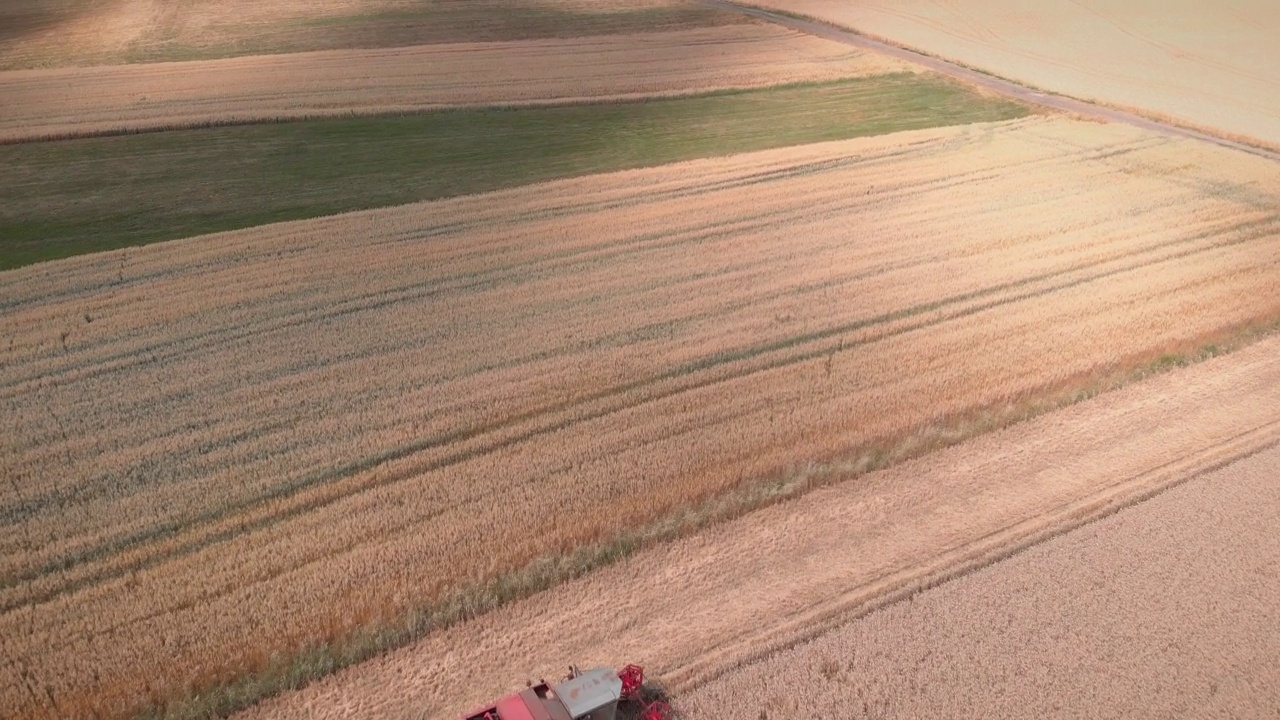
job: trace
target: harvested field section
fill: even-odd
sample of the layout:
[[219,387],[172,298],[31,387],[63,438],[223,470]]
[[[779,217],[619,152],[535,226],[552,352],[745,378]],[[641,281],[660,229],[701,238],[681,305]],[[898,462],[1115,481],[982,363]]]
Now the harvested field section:
[[906,64],[770,25],[750,24],[671,32],[497,43],[447,44],[385,50],[351,50],[251,57],[215,61],[0,72],[0,103],[7,108],[0,120],[0,142],[106,134],[116,132],[335,115],[403,112],[454,106],[588,102],[690,94],[718,90],[841,79],[907,70]]
[[738,718],[731,708],[746,701],[768,718],[835,717],[847,718],[1274,717],[1280,692],[1280,622],[1279,539],[1274,522],[1280,515],[1280,448],[1272,447],[1097,523],[858,620],[827,635],[720,678],[681,699],[688,716],[702,720]]
[[[1280,318],[1280,181],[1269,162],[1122,128],[1040,119],[784,149],[257,229],[63,261],[4,274],[0,398],[7,406],[4,473],[0,622],[11,656],[66,708],[130,709],[147,677],[159,695],[266,667],[277,654],[344,635],[503,576],[533,561],[638,528],[725,492],[793,475],[813,461],[860,458],[921,432],[1208,341],[1237,328]],[[3,702],[31,714],[58,712],[5,677]]]
[[1051,91],[1132,109],[1245,140],[1280,148],[1280,44],[1274,41],[1280,22],[1280,5],[1270,0],[1223,0],[1214,4],[1184,0],[1160,3],[1107,0],[1042,0],[1033,5],[1017,0],[859,0],[751,0],[748,4],[810,16]]
[[8,0],[0,5],[0,70],[176,61],[337,49],[385,48],[437,43],[503,41],[524,39],[665,31],[749,22],[738,16],[682,0],[167,0],[158,3],[151,0]]
[[[524,676],[555,676],[567,656],[601,666],[639,661],[677,697],[705,704],[743,686],[731,675],[722,683],[714,678],[839,627],[920,590],[982,567],[1144,497],[1280,441],[1280,335],[1230,354],[1170,372],[876,472],[836,484],[640,552],[621,562],[470,621],[431,633],[415,643],[253,708],[244,717],[276,720],[375,717],[387,720],[447,717],[518,688]],[[789,687],[756,700],[750,718],[771,700],[792,704]],[[957,670],[954,678],[940,679],[944,690],[961,691],[969,674]],[[819,678],[822,664],[803,659],[792,664]],[[825,680],[815,690],[823,699],[833,696]],[[875,690],[844,679],[851,692]],[[770,719],[799,717],[770,708]],[[845,718],[844,712],[807,716]],[[852,714],[862,710],[854,693]],[[838,464],[818,471],[842,472]]]

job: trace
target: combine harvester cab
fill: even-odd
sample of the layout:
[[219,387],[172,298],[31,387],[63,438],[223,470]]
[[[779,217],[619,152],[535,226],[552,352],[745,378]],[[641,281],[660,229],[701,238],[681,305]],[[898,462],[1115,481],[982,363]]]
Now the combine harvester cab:
[[[662,702],[646,703],[642,697],[643,671],[639,666],[630,665],[617,673],[607,668],[599,668],[580,673],[572,670],[569,678],[554,686],[542,682],[464,716],[460,720],[622,720],[629,717],[639,720],[671,720],[672,716],[669,706]],[[620,703],[624,710],[629,712],[619,713]]]

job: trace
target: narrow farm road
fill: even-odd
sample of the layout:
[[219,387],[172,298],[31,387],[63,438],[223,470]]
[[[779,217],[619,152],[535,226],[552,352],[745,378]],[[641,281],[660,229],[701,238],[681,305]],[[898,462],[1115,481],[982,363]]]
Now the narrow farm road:
[[825,23],[722,0],[697,0],[704,6],[740,13],[827,39],[914,63],[941,74],[1026,103],[1099,121],[1126,124],[1169,137],[1193,139],[1279,161],[1280,152],[1235,141],[1206,132],[1148,118],[1141,115],[1031,88],[919,51],[870,38],[853,31]]

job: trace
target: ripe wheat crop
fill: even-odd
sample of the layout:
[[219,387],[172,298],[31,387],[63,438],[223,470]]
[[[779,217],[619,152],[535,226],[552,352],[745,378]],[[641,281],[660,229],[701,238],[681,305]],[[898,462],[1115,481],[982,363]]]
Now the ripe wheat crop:
[[302,648],[349,635],[517,571],[531,562],[647,525],[731,491],[799,472],[809,462],[862,454],[986,408],[1017,403],[1280,315],[1280,181],[1267,161],[1124,128],[1037,118],[768,151],[248,230],[32,266],[0,275],[0,401],[5,409],[0,471],[0,631],[8,664],[0,668],[0,703],[22,716],[116,715],[286,660]]
[[[775,718],[857,716],[858,702],[843,712],[838,703],[869,696],[908,717],[947,717],[949,695],[966,704],[963,716],[1001,716],[981,704],[993,694],[966,695],[967,687],[991,686],[956,668],[970,667],[963,652],[1007,635],[974,632],[974,627],[1003,627],[1002,617],[973,621],[983,610],[960,606],[953,616],[932,626],[962,660],[936,668],[951,675],[928,677],[929,695],[907,692],[914,652],[940,651],[939,643],[923,642],[891,660],[876,650],[901,647],[892,633],[878,633],[844,653],[784,652],[848,624],[873,625],[868,615],[945,582],[976,574],[1051,538],[1086,533],[1088,523],[1234,460],[1273,446],[1280,437],[1280,335],[1271,335],[1221,356],[1154,376],[1007,427],[792,499],[634,553],[625,560],[470,620],[432,631],[405,647],[254,707],[240,720],[441,719],[514,691],[525,677],[555,677],[567,657],[602,667],[638,662],[697,719],[717,717],[744,703]],[[974,671],[987,673],[1037,640],[1053,645],[1039,629],[1052,625],[1102,627],[1096,617],[1064,621],[1054,615],[1064,595],[1059,584],[1041,588],[1053,597],[1031,604],[1049,617],[1020,620],[1014,651],[973,653]],[[1115,614],[1127,635],[1151,620],[1149,612]],[[839,683],[808,684],[832,659],[841,661]],[[1255,626],[1238,628],[1243,648],[1266,647]],[[1176,539],[1200,524],[1180,520],[1161,524]],[[1072,556],[1069,561],[1105,572],[1115,564]],[[1250,543],[1234,543],[1234,562],[1253,558]],[[844,460],[812,472],[847,473]],[[1060,659],[1036,658],[1036,668],[1080,656],[1066,654]],[[1169,618],[1185,627],[1198,626],[1176,611]],[[901,620],[882,624],[885,631],[903,627]],[[1111,599],[1128,605],[1128,594],[1111,594]],[[1228,606],[1231,591],[1215,588]],[[1097,587],[1086,580],[1078,583],[1086,592]],[[1179,666],[1204,666],[1203,657]],[[1060,569],[1043,577],[1070,577]],[[1252,622],[1269,624],[1263,611]]]
[[766,25],[733,25],[699,29],[598,37],[433,45],[406,48],[328,51],[192,62],[0,72],[0,103],[7,108],[0,120],[0,143],[338,115],[424,111],[443,107],[593,102],[682,95],[721,90],[858,77],[903,70],[902,64],[829,41]]
[[1273,652],[1280,640],[1274,609],[1280,601],[1274,570],[1280,561],[1280,538],[1273,529],[1280,502],[1275,484],[1280,448],[1271,447],[1086,528],[1053,539],[1005,561],[859,619],[824,636],[718,678],[680,699],[687,717],[710,720],[742,717],[732,709],[748,705],[752,716],[774,720],[817,717],[864,718],[974,717],[1021,718],[1098,716],[1147,718],[1189,716],[1266,717],[1274,711],[1280,662]]

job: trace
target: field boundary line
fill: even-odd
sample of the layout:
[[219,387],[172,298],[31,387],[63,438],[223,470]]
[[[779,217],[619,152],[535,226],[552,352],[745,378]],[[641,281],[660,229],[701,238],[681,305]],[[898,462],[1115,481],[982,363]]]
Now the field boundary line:
[[859,588],[795,614],[770,629],[740,639],[729,646],[706,653],[694,661],[663,673],[664,686],[676,694],[684,694],[735,670],[810,641],[848,623],[908,599],[921,592],[977,572],[1048,541],[1123,511],[1201,476],[1280,445],[1280,420],[1274,420],[1241,432],[1226,441],[1112,484],[1033,518],[1010,525],[938,555],[929,563],[895,571]]
[[1280,150],[1256,144],[1262,142],[1252,138],[1228,137],[1220,131],[1174,123],[1162,116],[1084,100],[1034,87],[883,38],[869,35],[855,29],[810,16],[783,12],[726,0],[696,0],[704,6],[743,14],[858,48],[877,52],[922,66],[930,70],[988,91],[1028,104],[1097,121],[1125,124],[1168,137],[1196,140],[1280,162]]

